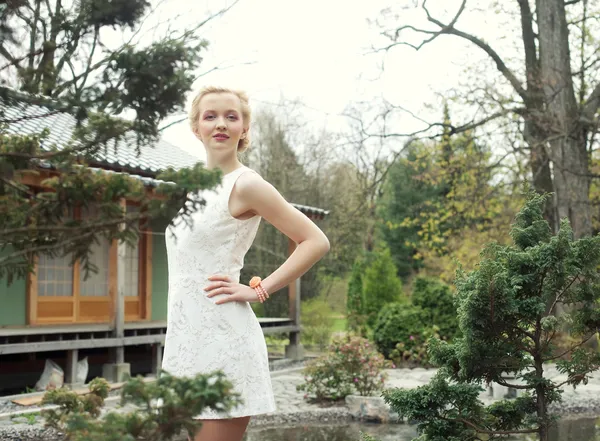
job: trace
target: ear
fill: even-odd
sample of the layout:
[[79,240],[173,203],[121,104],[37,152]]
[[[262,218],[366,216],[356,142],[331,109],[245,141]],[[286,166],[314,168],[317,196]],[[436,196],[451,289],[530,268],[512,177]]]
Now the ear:
[[198,140],[202,141],[199,131],[196,129],[194,129],[192,130],[195,136]]

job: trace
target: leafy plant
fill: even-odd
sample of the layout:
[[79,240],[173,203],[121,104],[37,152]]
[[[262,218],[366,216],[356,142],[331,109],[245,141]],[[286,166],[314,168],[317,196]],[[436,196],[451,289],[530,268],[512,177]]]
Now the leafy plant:
[[[470,273],[459,271],[456,283],[459,324],[462,336],[449,343],[434,339],[429,342],[432,361],[441,368],[431,383],[415,390],[389,390],[384,393],[384,398],[396,412],[418,423],[422,441],[435,440],[497,439],[512,433],[536,433],[542,441],[548,441],[548,429],[554,420],[547,410],[549,405],[560,401],[563,387],[585,384],[590,374],[600,368],[600,353],[585,344],[596,338],[600,324],[600,236],[582,238],[575,241],[568,221],[564,220],[558,233],[553,236],[543,213],[546,197],[530,192],[526,203],[517,216],[511,231],[513,245],[490,244],[484,251],[478,268]],[[522,394],[514,400],[505,400],[486,407],[478,399],[482,383],[490,381],[519,390]],[[568,378],[558,383],[543,374],[547,362],[555,362],[559,371]],[[575,339],[565,351],[558,350],[557,339],[560,330]],[[564,312],[559,315],[555,313],[559,305]],[[509,375],[516,381],[506,380]]]
[[427,314],[419,307],[410,304],[398,303],[391,303],[383,307],[376,321],[373,332],[373,339],[378,349],[386,358],[390,358],[392,351],[395,350],[398,343],[403,343],[408,347],[412,347],[415,336],[422,336],[428,327],[427,322]]
[[427,317],[426,323],[436,326],[441,337],[445,339],[450,339],[456,336],[458,332],[458,321],[456,311],[454,304],[454,298],[449,286],[438,280],[433,278],[417,277],[414,283],[411,298],[411,303],[416,306],[421,308]]
[[367,340],[361,337],[352,335],[347,335],[334,338],[330,346],[329,353],[311,362],[304,370],[304,383],[297,386],[297,390],[306,392],[305,399],[311,397],[318,401],[332,400],[334,401],[342,399],[356,391],[359,395],[367,396],[381,390],[384,386],[387,375],[383,370],[391,365]]
[[409,336],[408,342],[401,342],[397,343],[395,348],[391,351],[389,357],[397,367],[429,367],[431,366],[428,354],[428,343],[431,338],[440,338],[438,327],[434,325],[433,327],[424,329],[420,334]]
[[42,403],[59,405],[58,409],[43,410],[42,415],[46,420],[46,425],[62,432],[68,441],[155,441],[172,440],[183,432],[193,435],[201,423],[193,418],[207,408],[222,411],[228,410],[240,402],[238,395],[231,392],[232,384],[219,372],[207,375],[198,375],[193,378],[176,378],[164,372],[155,382],[145,382],[142,377],[131,379],[124,385],[121,397],[121,406],[132,405],[136,409],[128,413],[120,412],[108,412],[100,418],[102,407],[109,391],[109,386],[105,379],[97,378],[89,384],[90,394],[81,396],[67,389],[59,389],[45,393]]

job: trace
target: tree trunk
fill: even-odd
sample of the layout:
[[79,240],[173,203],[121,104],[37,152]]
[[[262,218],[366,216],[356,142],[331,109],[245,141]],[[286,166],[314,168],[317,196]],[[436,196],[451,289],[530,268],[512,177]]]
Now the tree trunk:
[[[525,61],[527,92],[526,103],[528,111],[524,116],[524,139],[530,150],[530,164],[534,189],[541,194],[554,193],[554,187],[549,157],[545,147],[545,132],[540,125],[540,116],[544,114],[545,104],[544,92],[540,78],[540,64],[537,46],[537,38],[534,29],[534,19],[529,0],[518,0],[520,11],[522,36]],[[553,200],[549,199],[546,203],[545,210],[545,217],[555,234],[558,230],[559,222],[557,217],[556,206]]]
[[592,234],[592,227],[589,200],[589,191],[590,183],[584,130],[579,123],[579,111],[574,90],[570,65],[569,39],[564,0],[536,0],[539,35],[539,47],[541,78],[546,106],[546,111],[540,124],[544,130],[546,143],[552,163],[557,214],[560,219],[569,218],[576,238]]

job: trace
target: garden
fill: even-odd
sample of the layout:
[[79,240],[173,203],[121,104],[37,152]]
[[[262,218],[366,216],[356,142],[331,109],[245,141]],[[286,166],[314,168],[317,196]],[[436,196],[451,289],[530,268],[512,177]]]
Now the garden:
[[[283,289],[264,302],[251,304],[257,317],[285,322],[296,309],[289,298],[300,298],[301,345],[306,356],[271,376],[287,395],[279,399],[286,411],[257,418],[244,440],[351,441],[489,441],[499,439],[553,441],[599,441],[600,409],[600,159],[597,139],[600,126],[599,4],[584,0],[491,2],[425,0],[397,2],[298,2],[303,10],[288,5],[269,16],[281,1],[253,9],[256,2],[226,1],[199,20],[196,8],[186,13],[173,2],[138,0],[72,2],[32,0],[0,3],[0,300],[6,305],[0,327],[66,327],[101,320],[111,339],[149,342],[154,363],[160,358],[160,335],[138,335],[137,322],[159,326],[166,311],[167,284],[164,227],[179,212],[184,222],[203,204],[188,197],[219,185],[221,172],[208,169],[201,144],[175,149],[165,138],[184,144],[193,137],[187,126],[188,97],[211,77],[220,83],[230,68],[252,85],[252,147],[238,157],[323,229],[331,251],[300,278],[294,297]],[[178,379],[165,372],[152,381],[132,377],[121,389],[121,402],[112,408],[108,382],[94,378],[84,394],[63,388],[45,393],[40,418],[54,436],[71,441],[159,441],[186,439],[200,424],[191,418],[205,409],[225,410],[239,402],[232,385],[220,372]],[[240,281],[274,273],[290,255],[296,245],[268,222],[263,222],[245,259]],[[239,59],[264,52],[273,62],[235,61],[219,30],[222,23],[227,35],[245,35]],[[266,334],[270,362],[284,362],[289,334]],[[264,29],[283,23],[267,40],[281,44],[251,46],[259,20],[267,18]],[[58,116],[69,116],[73,128],[67,138],[58,142]],[[342,11],[361,20],[333,20],[313,25],[312,21]],[[296,85],[295,92],[270,88],[283,77]],[[80,303],[86,282],[99,288],[88,302]],[[363,66],[356,72],[337,59],[354,60],[360,52]],[[110,352],[111,361],[124,365],[125,347]],[[249,8],[237,25],[227,21],[237,8]],[[62,287],[48,300],[37,285]],[[146,162],[150,149],[165,153],[153,166]],[[363,38],[354,38],[367,14],[370,28]],[[50,271],[34,275],[41,261],[49,262]],[[38,414],[15,417],[37,425]],[[105,262],[93,253],[104,243]],[[136,323],[125,338],[125,319]],[[331,14],[311,12],[334,4]],[[345,38],[334,39],[349,22]],[[20,351],[17,362],[32,362]],[[117,276],[126,267],[131,277]]]

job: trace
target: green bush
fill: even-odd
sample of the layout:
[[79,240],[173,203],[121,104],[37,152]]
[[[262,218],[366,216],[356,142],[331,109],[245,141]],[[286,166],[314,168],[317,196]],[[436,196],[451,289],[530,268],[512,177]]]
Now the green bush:
[[333,316],[333,311],[327,302],[320,298],[314,298],[302,303],[301,310],[301,321],[302,327],[301,340],[304,345],[316,345],[323,349],[329,344],[332,333],[335,320]]
[[455,337],[459,331],[458,325],[457,312],[454,303],[454,298],[449,286],[438,280],[431,278],[418,277],[415,281],[411,298],[412,304],[421,308],[427,316],[426,323],[436,325],[439,329],[439,335],[441,339],[451,339]]
[[44,405],[58,405],[56,409],[43,409],[41,413],[46,425],[64,434],[67,441],[141,441],[156,440],[169,441],[182,438],[185,434],[193,436],[202,423],[193,418],[206,409],[221,411],[228,411],[242,402],[238,394],[232,391],[233,385],[221,372],[204,375],[197,375],[193,378],[175,378],[164,371],[156,381],[148,382],[141,377],[133,378],[127,381],[121,392],[121,407],[132,406],[132,410],[126,413],[117,411],[102,412],[102,408],[108,395],[109,385],[105,379],[95,378],[89,385],[90,393],[82,396],[66,388],[57,389],[46,393],[42,401]]
[[400,302],[404,299],[401,280],[397,276],[397,271],[392,259],[389,249],[384,249],[376,255],[374,260],[370,263],[366,269],[363,277],[364,285],[364,312],[366,316],[367,325],[372,328],[375,324],[378,314],[385,305],[394,302]]
[[373,338],[378,350],[388,359],[398,343],[404,343],[406,348],[410,350],[416,345],[415,336],[420,336],[431,326],[427,321],[427,314],[419,307],[410,304],[400,303],[391,303],[383,307],[377,318],[373,331]]
[[304,370],[304,383],[297,386],[297,391],[306,391],[305,398],[320,401],[332,400],[334,401],[342,399],[356,391],[359,395],[368,396],[383,389],[387,375],[383,370],[391,365],[374,347],[367,339],[358,336],[346,335],[334,338],[327,354],[311,362]]
[[440,339],[439,330],[435,325],[431,328],[425,328],[420,334],[412,335],[407,343],[403,342],[397,343],[395,348],[391,352],[389,358],[399,367],[432,367],[428,353],[428,345],[429,339],[434,338]]

